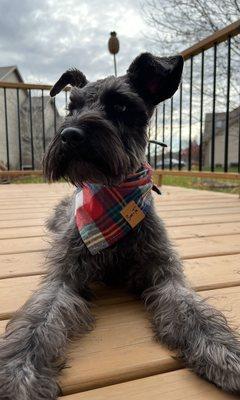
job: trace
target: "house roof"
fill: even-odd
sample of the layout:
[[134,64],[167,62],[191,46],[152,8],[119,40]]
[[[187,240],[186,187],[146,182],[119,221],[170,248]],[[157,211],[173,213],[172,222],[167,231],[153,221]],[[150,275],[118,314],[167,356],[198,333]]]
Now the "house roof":
[[17,75],[20,82],[24,82],[22,77],[17,67],[18,66],[3,66],[5,67],[0,67],[0,81],[2,81],[6,79],[10,73],[15,72]]

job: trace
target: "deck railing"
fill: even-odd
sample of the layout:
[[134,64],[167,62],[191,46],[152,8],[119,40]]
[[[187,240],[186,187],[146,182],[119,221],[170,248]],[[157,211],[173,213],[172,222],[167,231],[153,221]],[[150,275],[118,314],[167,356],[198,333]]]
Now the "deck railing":
[[[196,173],[203,175],[212,172],[222,177],[239,177],[240,167],[240,94],[239,76],[240,54],[240,19],[196,44],[181,53],[185,60],[185,66],[182,82],[178,91],[173,98],[159,105],[155,113],[149,128],[149,134],[152,139],[163,141],[169,146],[165,149],[153,144],[149,145],[147,154],[149,162],[163,174],[172,174],[179,173],[192,175]],[[41,160],[47,145],[55,133],[64,115],[68,100],[68,87],[55,99],[49,99],[50,85],[19,83],[11,83],[0,80],[0,176],[5,175],[1,170],[6,169],[6,174],[10,175],[36,173],[41,174]]]
[[[149,145],[148,152],[148,159],[155,169],[167,170],[162,174],[173,174],[176,170],[185,172],[190,171],[231,172],[240,173],[240,81],[239,77],[240,53],[240,20],[217,32],[182,52],[185,62],[182,82],[178,91],[173,98],[161,104],[157,109],[153,117],[149,132],[150,138],[165,142],[169,147],[161,148],[154,144]],[[228,173],[226,177],[232,176]],[[221,172],[221,177],[225,176]]]
[[0,81],[0,175],[4,176],[4,169],[7,175],[27,175],[33,172],[40,175],[42,167],[42,158],[48,144],[56,132],[57,128],[64,116],[67,107],[69,87],[66,87],[57,99],[49,97],[50,85],[21,83]]

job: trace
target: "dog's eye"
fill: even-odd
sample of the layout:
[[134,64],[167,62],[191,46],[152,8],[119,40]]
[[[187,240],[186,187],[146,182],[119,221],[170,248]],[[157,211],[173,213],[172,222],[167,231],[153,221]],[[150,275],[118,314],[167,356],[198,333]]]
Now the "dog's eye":
[[71,116],[75,110],[76,111],[80,109],[81,107],[82,109],[83,104],[77,104],[74,102],[72,102],[70,101],[67,107],[67,110]]
[[116,104],[113,106],[114,110],[118,113],[125,113],[123,112],[127,111],[127,107],[126,105]]

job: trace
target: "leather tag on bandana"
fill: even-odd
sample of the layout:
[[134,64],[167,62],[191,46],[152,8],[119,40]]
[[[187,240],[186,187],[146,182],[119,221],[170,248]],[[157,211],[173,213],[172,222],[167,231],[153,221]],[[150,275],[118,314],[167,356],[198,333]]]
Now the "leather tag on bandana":
[[131,201],[122,209],[121,214],[133,229],[136,226],[144,219],[145,215],[135,202],[136,201]]

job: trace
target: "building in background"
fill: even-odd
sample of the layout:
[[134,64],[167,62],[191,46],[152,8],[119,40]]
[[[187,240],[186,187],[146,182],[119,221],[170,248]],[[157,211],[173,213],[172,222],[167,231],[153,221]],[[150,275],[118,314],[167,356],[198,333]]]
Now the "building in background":
[[[228,167],[234,167],[238,165],[238,147],[240,124],[240,107],[238,107],[230,112],[229,113],[229,133],[228,156]],[[226,129],[226,113],[222,112],[223,113],[216,113],[215,116],[215,166],[224,166],[225,135]],[[205,117],[205,124],[203,145],[204,167],[210,167],[211,159],[212,135],[212,113],[207,113]]]
[[[9,163],[10,169],[19,169],[20,165],[20,150],[21,148],[22,169],[31,169],[33,160],[32,155],[32,145],[33,143],[34,165],[35,169],[41,169],[42,165],[42,158],[44,151],[44,147],[46,147],[53,136],[62,119],[53,100],[48,96],[43,96],[40,90],[32,90],[32,94],[30,99],[29,91],[21,88],[17,89],[6,89],[6,108],[5,106],[4,89],[0,87],[0,164],[7,167],[7,150],[6,127],[6,118],[7,116],[7,125],[9,149]],[[19,83],[24,83],[23,79],[16,65],[7,67],[0,67],[0,81]],[[18,108],[17,96],[19,96],[19,111]],[[30,111],[30,100],[31,102],[31,114]],[[7,114],[6,116],[5,108],[7,109]]]

